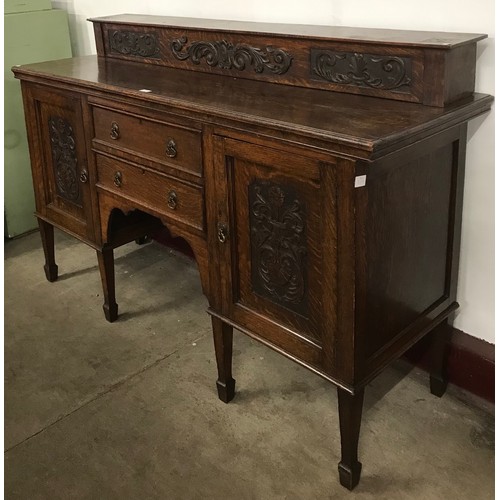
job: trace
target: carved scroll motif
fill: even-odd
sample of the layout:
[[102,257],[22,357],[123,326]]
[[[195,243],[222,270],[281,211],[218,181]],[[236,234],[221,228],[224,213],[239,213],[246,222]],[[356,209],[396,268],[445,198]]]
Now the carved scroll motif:
[[57,192],[62,198],[81,206],[80,194],[80,190],[77,171],[78,165],[76,146],[73,129],[69,123],[64,119],[60,117],[49,117],[49,132],[51,145],[53,164]]
[[411,83],[411,58],[388,56],[380,56],[357,53],[345,53],[315,49],[311,49],[311,70],[314,76],[337,84],[388,90],[408,91],[408,87]]
[[118,30],[109,30],[108,35],[111,52],[116,52],[123,55],[128,55],[149,58],[159,58],[160,49],[157,35],[154,33],[149,33]]
[[252,284],[255,291],[261,295],[295,312],[305,314],[307,310],[306,290],[307,274],[306,259],[307,255],[306,222],[303,204],[296,197],[293,189],[269,181],[255,180],[249,187],[250,226],[252,253],[251,263],[252,269]]
[[265,70],[275,74],[281,75],[287,72],[291,65],[293,57],[284,50],[268,46],[264,49],[256,48],[246,44],[238,44],[234,45],[224,40],[211,42],[199,41],[192,42],[188,45],[188,41],[186,37],[181,37],[172,41],[171,48],[174,57],[181,61],[188,60],[197,65],[204,59],[207,64],[212,67],[218,67],[222,69],[234,69],[240,71],[248,69],[247,66],[252,67],[256,73],[263,73]]

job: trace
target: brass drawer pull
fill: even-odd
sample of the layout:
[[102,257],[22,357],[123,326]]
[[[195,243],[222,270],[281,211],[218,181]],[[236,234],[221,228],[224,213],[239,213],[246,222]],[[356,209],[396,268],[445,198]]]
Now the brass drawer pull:
[[217,226],[217,237],[220,243],[224,243],[227,239],[228,235],[228,228],[226,224],[222,223],[219,222]]
[[166,151],[166,155],[170,158],[175,158],[177,155],[177,146],[175,141],[173,140],[175,139],[171,139],[167,142]]
[[120,187],[121,187],[122,183],[122,174],[120,171],[116,171],[114,175],[114,182],[115,186]]
[[173,190],[169,192],[167,202],[168,206],[173,210],[175,210],[177,207],[177,193]]
[[81,183],[86,183],[88,180],[88,173],[86,169],[82,169],[79,179]]
[[120,138],[120,133],[119,126],[116,122],[112,122],[111,125],[111,130],[110,135],[111,139],[116,140]]

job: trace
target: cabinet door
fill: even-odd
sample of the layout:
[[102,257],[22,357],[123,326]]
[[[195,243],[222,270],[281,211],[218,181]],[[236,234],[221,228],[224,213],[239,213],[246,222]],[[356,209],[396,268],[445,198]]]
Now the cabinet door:
[[296,359],[331,372],[333,359],[333,340],[336,329],[336,277],[337,255],[336,204],[336,171],[334,161],[325,163],[315,159],[240,141],[219,138],[216,146],[218,187],[220,189],[217,226],[223,300],[221,304],[222,314],[247,332],[275,346]]
[[79,95],[39,86],[24,87],[27,124],[36,201],[37,212],[49,221],[83,238],[93,240],[93,228],[91,212],[90,185],[83,124],[81,99]]

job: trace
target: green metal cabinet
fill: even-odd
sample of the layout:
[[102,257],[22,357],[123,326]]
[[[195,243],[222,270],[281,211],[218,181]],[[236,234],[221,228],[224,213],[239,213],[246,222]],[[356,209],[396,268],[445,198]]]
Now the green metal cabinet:
[[[4,185],[5,219],[6,223],[5,236],[12,237],[19,235],[35,228],[37,224],[33,214],[35,207],[30,164],[20,85],[11,72],[11,66],[72,57],[67,16],[66,11],[49,8],[51,3],[46,0],[14,1],[5,2],[4,27],[4,45],[5,49],[4,66],[4,135]],[[23,8],[39,9],[28,12],[18,12]]]

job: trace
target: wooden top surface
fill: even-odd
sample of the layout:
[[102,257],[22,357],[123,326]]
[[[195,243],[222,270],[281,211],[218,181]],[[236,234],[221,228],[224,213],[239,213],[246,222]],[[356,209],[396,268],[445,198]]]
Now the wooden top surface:
[[223,31],[229,33],[254,33],[264,35],[285,35],[289,37],[317,39],[334,39],[340,42],[354,42],[371,43],[381,45],[400,45],[414,47],[449,49],[465,44],[476,42],[487,37],[487,34],[479,34],[444,32],[416,31],[335,26],[265,23],[174,17],[146,15],[122,14],[118,15],[88,19],[89,21],[107,23],[120,24],[186,28],[186,29]]
[[[478,94],[445,108],[440,108],[371,97],[352,95],[234,78],[217,75],[89,56],[81,57],[14,67],[13,71],[22,79],[43,80],[77,85],[84,88],[118,93],[151,102],[173,105],[181,109],[203,113],[207,116],[220,117],[291,132],[354,147],[372,153],[378,150],[394,149],[411,135],[429,135],[439,128],[472,118],[488,110],[493,100],[491,96]],[[140,89],[147,89],[152,92],[144,93]]]

